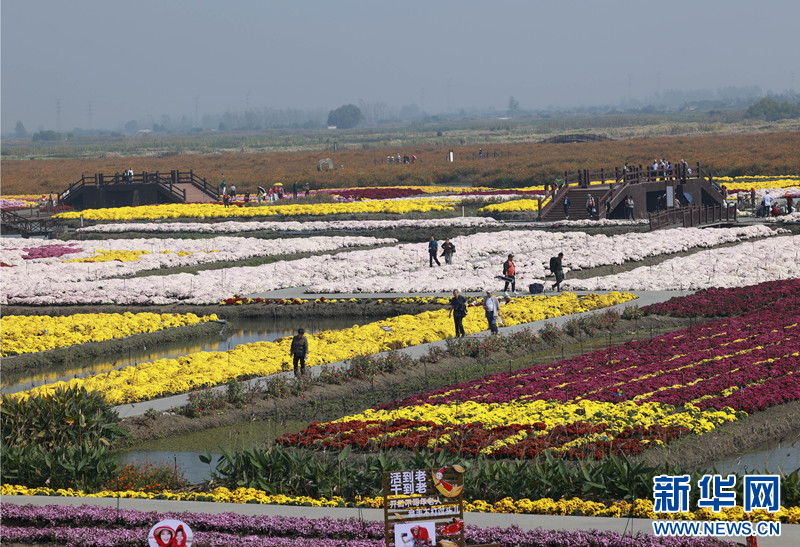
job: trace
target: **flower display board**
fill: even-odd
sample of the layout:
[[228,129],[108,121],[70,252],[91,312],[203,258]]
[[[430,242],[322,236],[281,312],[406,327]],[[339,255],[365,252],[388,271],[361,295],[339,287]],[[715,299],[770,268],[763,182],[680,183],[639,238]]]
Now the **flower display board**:
[[[465,545],[463,486],[463,474],[465,470],[460,464],[438,469],[388,472],[383,473],[383,494],[384,501],[385,541],[386,547],[429,546],[453,547]],[[490,547],[488,544],[475,547]]]

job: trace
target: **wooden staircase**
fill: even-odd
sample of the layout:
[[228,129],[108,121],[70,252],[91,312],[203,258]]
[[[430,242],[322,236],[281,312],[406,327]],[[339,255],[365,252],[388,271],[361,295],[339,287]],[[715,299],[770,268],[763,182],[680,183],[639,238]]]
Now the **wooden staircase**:
[[591,219],[587,207],[589,194],[594,198],[599,219],[605,217],[606,210],[604,204],[606,198],[612,195],[612,184],[601,184],[588,187],[581,187],[569,186],[564,188],[556,194],[556,198],[549,204],[543,208],[541,220],[548,222],[552,222],[566,219],[563,204],[568,196],[571,203],[569,210],[569,220]]

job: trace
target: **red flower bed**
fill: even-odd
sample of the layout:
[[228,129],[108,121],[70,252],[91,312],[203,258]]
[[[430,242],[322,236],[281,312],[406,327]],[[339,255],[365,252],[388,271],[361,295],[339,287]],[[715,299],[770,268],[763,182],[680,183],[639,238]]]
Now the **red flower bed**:
[[358,188],[342,190],[322,190],[322,191],[350,199],[391,199],[419,195],[425,193],[419,188],[404,188]]
[[764,307],[778,300],[800,292],[800,279],[790,279],[762,283],[757,285],[733,288],[710,288],[685,297],[676,297],[662,303],[652,304],[641,309],[646,314],[668,315],[676,317],[715,316],[729,316],[738,315]]

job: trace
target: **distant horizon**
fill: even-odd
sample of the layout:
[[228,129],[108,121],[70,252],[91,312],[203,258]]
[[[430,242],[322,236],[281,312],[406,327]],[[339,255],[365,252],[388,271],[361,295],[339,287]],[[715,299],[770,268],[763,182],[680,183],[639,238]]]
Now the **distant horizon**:
[[67,3],[56,0],[4,0],[0,8],[2,65],[2,134],[10,134],[20,120],[29,134],[45,129],[64,133],[74,129],[119,131],[128,122],[150,127],[170,118],[201,124],[204,117],[264,110],[317,112],[315,119],[345,104],[370,105],[366,118],[379,119],[387,113],[450,115],[460,112],[504,111],[515,101],[522,112],[654,104],[658,99],[694,94],[725,99],[726,91],[756,89],[760,95],[794,93],[800,86],[795,24],[800,18],[800,3],[786,0],[755,4],[746,0],[676,1],[667,6],[622,0],[594,3],[569,0],[557,3],[504,0],[489,5],[473,0],[430,2],[415,0],[399,5],[342,0],[334,6],[320,0],[290,3],[249,0],[141,0],[135,3],[89,0]]

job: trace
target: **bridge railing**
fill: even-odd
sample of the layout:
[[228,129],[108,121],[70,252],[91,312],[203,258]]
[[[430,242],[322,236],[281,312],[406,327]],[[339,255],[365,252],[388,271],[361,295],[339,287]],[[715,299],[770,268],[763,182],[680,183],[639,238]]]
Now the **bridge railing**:
[[737,222],[737,209],[735,204],[729,207],[717,206],[708,207],[698,206],[694,206],[674,208],[655,213],[649,214],[650,229],[653,230],[672,225],[680,225],[683,227],[694,227],[725,222]]

